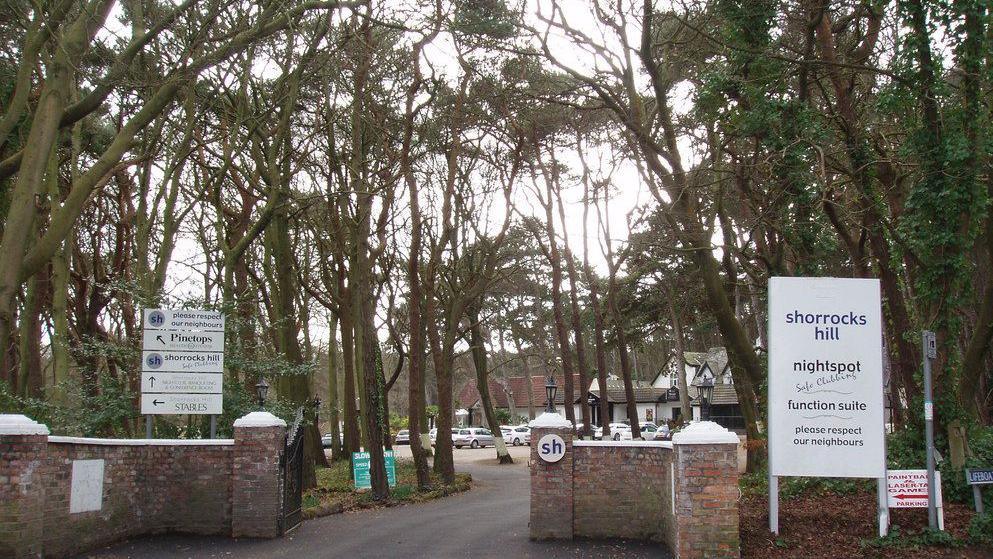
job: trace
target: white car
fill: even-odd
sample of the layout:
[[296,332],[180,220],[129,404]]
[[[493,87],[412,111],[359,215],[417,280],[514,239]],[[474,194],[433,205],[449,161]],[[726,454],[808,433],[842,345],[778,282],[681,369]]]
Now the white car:
[[[630,425],[623,423],[610,423],[609,426],[610,434],[610,438],[615,441],[620,440],[632,440],[632,435]],[[603,439],[603,431],[602,427],[598,427],[595,431],[594,438],[599,439]]]
[[513,426],[504,425],[500,426],[501,435],[505,444],[511,444],[512,442],[513,430]]
[[[429,435],[432,446],[436,445],[437,432],[437,428],[429,430]],[[453,442],[457,436],[459,432],[459,428],[451,428],[452,436]]]
[[505,436],[504,440],[513,446],[530,445],[531,439],[530,427],[526,425],[521,425],[516,427],[512,427],[511,435],[509,439]]
[[657,436],[661,437],[661,433],[657,425],[651,422],[644,422],[639,425],[640,429],[640,433],[642,438],[647,441],[651,440],[655,440]]

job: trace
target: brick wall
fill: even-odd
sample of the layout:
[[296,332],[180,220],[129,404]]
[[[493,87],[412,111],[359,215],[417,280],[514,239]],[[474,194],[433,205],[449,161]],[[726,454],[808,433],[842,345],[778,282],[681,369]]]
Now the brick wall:
[[[552,427],[536,427],[531,430],[531,457],[530,461],[531,501],[529,525],[531,539],[571,539],[573,534],[572,518],[573,514],[573,457],[572,446],[574,431],[571,427],[562,428]],[[560,461],[553,463],[544,462],[538,458],[539,441],[547,434],[558,434],[565,442],[565,455]]]
[[727,444],[693,445],[675,445],[675,488],[676,492],[675,529],[670,545],[679,558],[692,557],[736,557],[740,556],[738,502],[739,496],[737,458],[737,443]]
[[[267,413],[235,429],[234,440],[190,441],[84,439],[48,436],[46,428],[21,416],[0,416],[0,437],[0,557],[67,557],[131,536],[169,532],[266,537],[278,537],[282,488],[279,465],[286,425]],[[98,510],[71,513],[73,464],[81,460],[103,460],[102,491],[97,502]]]
[[627,446],[606,443],[602,446],[586,446],[580,441],[574,447],[574,535],[595,538],[613,537],[665,541],[666,519],[664,508],[670,506],[670,478],[667,464],[671,463],[672,450],[659,445]]
[[[231,520],[231,471],[233,440],[221,445],[151,445],[133,446],[79,443],[53,437],[48,446],[47,466],[44,477],[45,517],[44,556],[65,556],[121,539],[147,533],[176,532],[204,534],[224,534],[229,532]],[[100,459],[104,460],[103,500],[100,511],[69,513],[73,460]]]
[[[556,417],[542,416],[532,424],[530,535],[532,539],[569,539],[573,537],[642,539],[664,543],[678,559],[739,558],[737,436],[715,424],[706,422],[693,424],[675,437],[673,442],[635,441],[573,441],[572,429],[548,426],[557,424]],[[565,456],[557,464],[541,461],[537,442],[547,433],[560,434],[567,442]]]
[[21,435],[0,435],[0,557],[37,557],[41,555],[44,511],[44,495],[33,489],[42,484],[47,450],[47,434],[25,434]]

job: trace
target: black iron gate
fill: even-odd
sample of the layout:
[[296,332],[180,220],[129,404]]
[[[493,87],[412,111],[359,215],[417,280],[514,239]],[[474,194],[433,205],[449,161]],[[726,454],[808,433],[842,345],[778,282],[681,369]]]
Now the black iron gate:
[[304,428],[303,423],[303,407],[298,410],[294,423],[287,432],[283,457],[283,487],[282,516],[280,526],[282,534],[291,530],[300,524],[302,517],[302,489]]

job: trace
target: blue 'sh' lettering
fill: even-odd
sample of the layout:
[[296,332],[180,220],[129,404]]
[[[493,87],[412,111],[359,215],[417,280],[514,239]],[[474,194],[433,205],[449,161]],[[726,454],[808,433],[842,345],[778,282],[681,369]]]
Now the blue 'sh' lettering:
[[564,452],[564,449],[562,445],[559,441],[553,439],[552,444],[552,452],[558,454],[556,453]]
[[547,454],[551,452],[550,448],[548,443],[546,443],[541,446],[541,451],[543,454]]

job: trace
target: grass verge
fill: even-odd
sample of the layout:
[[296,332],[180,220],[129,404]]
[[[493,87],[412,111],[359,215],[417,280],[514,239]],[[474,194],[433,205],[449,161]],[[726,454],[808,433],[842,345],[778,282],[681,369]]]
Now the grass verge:
[[330,468],[321,468],[317,470],[317,486],[303,494],[303,518],[313,518],[355,510],[393,506],[427,501],[443,497],[470,489],[472,480],[469,474],[457,473],[455,481],[452,485],[444,485],[439,477],[432,472],[432,490],[424,492],[417,492],[416,473],[412,460],[396,460],[397,485],[391,488],[390,497],[384,501],[373,501],[369,490],[355,490],[350,475],[350,462],[346,460],[333,463]]

